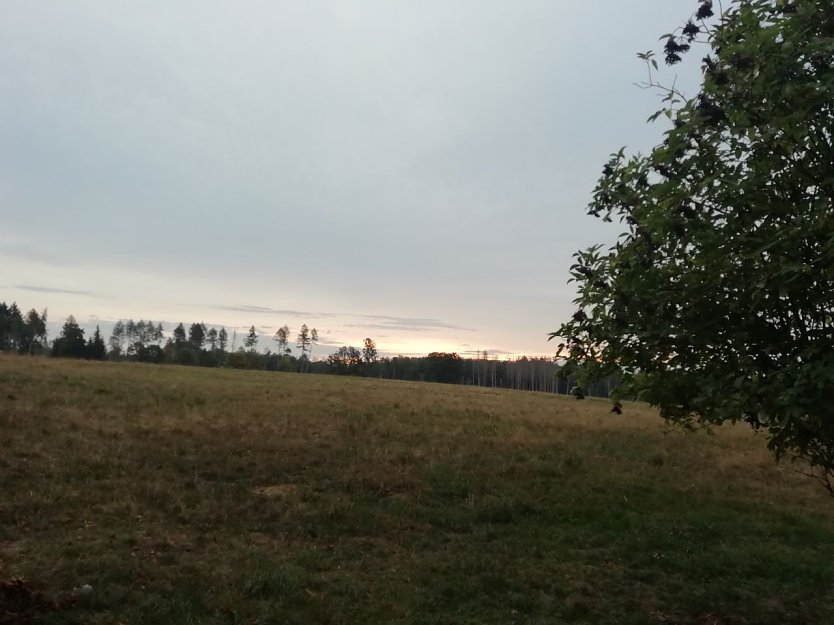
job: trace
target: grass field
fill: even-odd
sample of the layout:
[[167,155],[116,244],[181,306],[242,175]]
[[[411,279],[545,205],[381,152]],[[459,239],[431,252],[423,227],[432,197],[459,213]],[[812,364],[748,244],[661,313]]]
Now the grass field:
[[771,460],[762,437],[742,427],[692,434],[669,431],[650,408],[627,404],[623,415],[610,414],[608,402],[465,387],[307,375],[0,357],[0,623],[184,624],[189,623],[497,624],[532,623],[644,624],[649,623],[747,624],[834,623],[834,501],[814,482]]

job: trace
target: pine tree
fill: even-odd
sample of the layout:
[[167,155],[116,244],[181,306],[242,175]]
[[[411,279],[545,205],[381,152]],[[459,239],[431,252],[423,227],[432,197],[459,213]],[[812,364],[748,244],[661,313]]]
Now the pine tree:
[[251,326],[245,339],[244,340],[244,344],[247,350],[251,351],[255,351],[259,338],[256,331],[255,326]]
[[278,344],[279,348],[279,352],[282,356],[289,353],[288,343],[289,337],[289,329],[287,325],[284,325],[277,330],[273,338]]
[[176,327],[173,332],[173,340],[176,345],[181,345],[187,342],[185,329],[182,323],[179,323]]
[[97,324],[94,334],[88,341],[85,347],[85,356],[87,359],[98,360],[104,360],[106,356],[106,345],[102,336],[101,335],[99,326]]

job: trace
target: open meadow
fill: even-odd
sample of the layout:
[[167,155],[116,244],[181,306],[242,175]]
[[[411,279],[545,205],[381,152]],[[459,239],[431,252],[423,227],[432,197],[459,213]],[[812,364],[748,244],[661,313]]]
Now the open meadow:
[[2,356],[0,360],[0,623],[186,624],[191,623],[441,624],[582,623],[802,624],[834,622],[834,501],[815,482],[772,460],[763,438],[743,426],[690,434],[669,430],[650,408],[626,403],[623,415],[611,414],[609,402],[511,391],[354,378]]

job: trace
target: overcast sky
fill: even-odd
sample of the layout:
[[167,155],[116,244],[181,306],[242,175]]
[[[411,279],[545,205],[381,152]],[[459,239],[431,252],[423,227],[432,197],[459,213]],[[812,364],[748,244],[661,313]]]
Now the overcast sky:
[[[494,354],[553,354],[547,336],[572,310],[573,288],[567,284],[571,253],[592,243],[612,241],[615,231],[584,212],[607,155],[623,146],[644,151],[656,143],[664,127],[644,122],[659,105],[657,97],[632,85],[646,76],[635,52],[658,47],[658,37],[682,24],[698,4],[693,0],[431,0],[233,1],[3,0],[0,24],[0,300],[48,310],[54,323],[71,313],[84,323],[132,317],[172,323],[198,321],[235,328],[254,324],[270,336],[280,324],[317,326],[325,345],[358,345],[368,335],[387,353],[488,350]],[[697,66],[681,81],[693,86]]]

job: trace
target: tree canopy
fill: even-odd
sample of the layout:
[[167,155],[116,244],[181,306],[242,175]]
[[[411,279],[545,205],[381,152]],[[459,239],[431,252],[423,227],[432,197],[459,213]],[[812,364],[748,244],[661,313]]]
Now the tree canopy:
[[[619,390],[658,405],[663,418],[688,425],[715,424],[743,419],[765,431],[774,454],[809,460],[813,474],[831,490],[834,473],[834,136],[834,4],[826,0],[736,0],[725,3],[723,13],[709,1],[701,1],[692,20],[666,37],[665,60],[670,66],[682,61],[688,51],[704,48],[702,84],[695,97],[686,97],[673,87],[663,88],[664,106],[653,118],[671,122],[661,142],[648,154],[627,156],[624,149],[611,156],[594,191],[588,213],[608,221],[619,220],[627,229],[611,248],[597,246],[578,253],[570,274],[579,286],[576,314],[551,335],[566,340],[561,349],[570,366],[590,378],[617,372],[623,381]],[[652,71],[659,69],[653,53],[640,54]]]
[[83,358],[88,355],[87,346],[84,336],[84,330],[81,329],[74,317],[70,314],[63,325],[60,336],[53,341],[52,351],[53,355],[72,358]]

